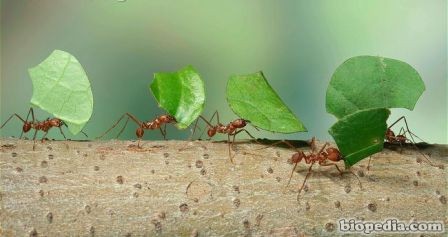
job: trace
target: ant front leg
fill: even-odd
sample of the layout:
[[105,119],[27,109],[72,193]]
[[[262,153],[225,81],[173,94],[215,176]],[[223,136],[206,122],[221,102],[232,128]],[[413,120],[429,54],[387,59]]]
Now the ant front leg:
[[[67,139],[64,133],[63,132],[62,128],[60,127],[58,127],[60,132],[66,141]],[[87,138],[87,136],[82,130],[81,132],[85,135],[86,135]]]
[[168,125],[164,124],[163,133],[161,129],[161,131],[163,136],[164,140],[167,140],[166,136],[167,132],[166,133],[167,126]]

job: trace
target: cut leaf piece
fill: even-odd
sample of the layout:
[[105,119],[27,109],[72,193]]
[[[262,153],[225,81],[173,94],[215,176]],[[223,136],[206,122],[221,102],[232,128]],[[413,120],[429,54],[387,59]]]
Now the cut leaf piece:
[[425,89],[424,83],[418,73],[413,67],[406,63],[398,60],[387,58],[371,56],[358,56],[349,59],[337,68],[332,77],[327,90],[326,97],[326,106],[327,112],[341,118],[356,111],[371,108],[405,108],[412,110],[421,95]]
[[348,167],[353,165],[359,161],[382,150],[387,126],[386,122],[390,114],[388,109],[381,108],[375,109],[362,110],[354,113],[343,118],[337,122],[330,128],[329,132],[333,137],[338,147],[344,158],[345,165]]
[[79,133],[90,118],[93,110],[93,97],[90,83],[83,68],[76,58],[69,53],[59,50],[55,50],[45,60],[35,67],[28,69],[33,85],[33,95],[31,99],[31,104],[44,110],[56,117],[63,120],[67,124],[68,128],[73,135]]
[[269,84],[261,71],[252,74],[235,76],[230,77],[227,86],[227,100],[229,105],[236,115],[244,119],[249,120],[251,124],[259,128],[269,131],[281,133],[290,133],[307,131],[305,127],[284,103]]
[[205,104],[205,94],[204,83],[200,76],[192,66],[188,66],[177,72],[167,72],[155,73],[153,82],[150,85],[150,90],[154,96],[160,107],[167,111],[171,115],[175,117],[177,121],[177,127],[181,129],[187,128],[202,112]]

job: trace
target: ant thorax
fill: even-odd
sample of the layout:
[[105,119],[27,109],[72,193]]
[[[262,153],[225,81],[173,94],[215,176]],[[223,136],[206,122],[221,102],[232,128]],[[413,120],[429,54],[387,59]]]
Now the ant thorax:
[[160,123],[158,119],[153,120],[155,121],[147,121],[143,123],[142,124],[142,128],[147,129],[156,129],[160,127]]

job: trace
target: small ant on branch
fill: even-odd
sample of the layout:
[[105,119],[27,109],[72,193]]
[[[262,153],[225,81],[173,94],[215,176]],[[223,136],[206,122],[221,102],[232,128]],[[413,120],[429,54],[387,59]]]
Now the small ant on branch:
[[[35,145],[37,132],[39,131],[43,131],[44,133],[43,138],[42,136],[41,141],[42,143],[45,139],[50,129],[54,127],[57,127],[64,138],[65,139],[67,139],[61,127],[63,126],[67,127],[66,123],[62,120],[58,118],[47,118],[47,119],[43,121],[39,121],[35,120],[34,112],[33,108],[30,108],[27,115],[25,120],[20,116],[16,113],[12,114],[2,125],[0,128],[1,129],[14,117],[16,117],[23,122],[22,131],[20,136],[19,139],[21,139],[23,135],[23,133],[26,133],[33,129],[35,130],[33,137],[34,144],[33,145],[33,150],[35,150]],[[28,121],[29,116],[31,113],[32,120]],[[86,133],[82,131],[81,132],[87,137],[88,137]]]
[[[153,120],[147,121],[142,122],[133,115],[129,113],[125,113],[106,131],[100,136],[96,138],[98,139],[101,138],[107,134],[109,132],[115,127],[116,127],[121,120],[125,117],[127,116],[126,122],[125,123],[122,129],[121,129],[116,137],[117,138],[120,136],[126,127],[130,119],[135,122],[138,126],[135,133],[138,139],[138,148],[141,148],[140,143],[142,138],[144,134],[144,130],[152,130],[159,129],[164,139],[166,140],[166,124],[171,123],[175,123],[177,122],[175,118],[173,116],[169,115],[161,115],[157,117]],[[162,125],[164,125],[164,128],[162,129]]]
[[[200,115],[196,121],[193,131],[192,136],[194,135],[197,125],[199,119],[202,119],[208,126],[207,134],[210,139],[218,133],[223,134],[227,134],[228,150],[231,163],[234,163],[233,157],[234,159],[235,153],[232,157],[231,150],[231,145],[235,144],[235,139],[236,135],[244,131],[250,137],[256,141],[256,138],[253,136],[245,129],[246,125],[250,123],[250,121],[240,118],[234,120],[226,125],[225,125],[220,122],[219,115],[218,111],[215,111],[212,116],[209,120]],[[217,121],[217,125],[212,125],[211,121],[216,115]],[[232,137],[232,141],[230,141],[230,137]]]
[[[417,146],[415,141],[414,138],[415,137],[423,141],[422,139],[412,132],[410,130],[406,119],[404,115],[390,125],[387,129],[385,135],[385,141],[393,145],[400,145],[400,149],[401,147],[400,153],[402,152],[403,146],[410,144],[413,148],[414,148],[425,158],[427,163],[432,166],[440,168],[443,166],[437,165],[432,163],[428,157],[422,152],[420,150]],[[399,121],[403,120],[405,124],[406,129],[402,126],[397,135],[392,131],[392,127],[396,125]],[[371,169],[370,168],[371,156],[368,163],[367,170]],[[410,139],[405,135],[409,134]]]
[[[310,143],[311,151],[309,154],[306,154],[302,151],[293,146],[292,144],[284,140],[276,142],[269,146],[275,146],[276,144],[283,143],[291,148],[296,151],[289,160],[291,164],[295,164],[292,170],[288,181],[286,187],[288,187],[295,171],[299,163],[303,160],[306,164],[310,164],[307,173],[303,182],[301,186],[298,191],[297,199],[299,202],[301,192],[304,188],[307,180],[311,174],[312,168],[315,164],[322,166],[333,166],[337,169],[341,176],[343,175],[343,172],[338,166],[335,162],[343,161],[343,157],[338,149],[330,146],[330,145],[327,141],[318,152],[316,152],[317,148],[316,146],[315,137],[313,137]],[[358,176],[351,171],[348,171],[357,178],[361,191],[362,189],[362,185],[360,180]]]

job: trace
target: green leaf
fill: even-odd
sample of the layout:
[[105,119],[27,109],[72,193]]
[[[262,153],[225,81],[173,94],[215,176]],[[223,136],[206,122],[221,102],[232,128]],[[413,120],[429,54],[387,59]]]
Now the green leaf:
[[235,76],[230,77],[227,86],[227,100],[229,105],[236,115],[244,119],[249,120],[252,125],[265,130],[281,133],[292,133],[296,132],[307,131],[305,127],[284,103],[269,84],[261,71],[252,74]]
[[328,112],[340,118],[359,110],[374,108],[406,108],[412,111],[418,99],[425,89],[424,83],[416,70],[407,63],[393,59],[371,56],[358,56],[349,59],[337,68],[332,77],[326,93],[326,108]]
[[386,122],[390,114],[390,110],[383,108],[379,108],[375,109],[368,109],[359,111],[344,117],[337,122],[330,128],[329,132],[333,137],[341,153],[344,157],[344,162],[347,167],[351,166],[363,159],[382,150],[387,126]]
[[67,125],[71,133],[76,134],[81,131],[90,118],[93,110],[93,97],[89,80],[82,66],[74,56],[66,52],[59,50],[55,50],[45,60],[35,67],[28,69],[33,85],[33,95],[31,99],[31,104],[44,110],[56,117],[63,120]]
[[150,85],[150,89],[156,100],[161,108],[165,109],[168,113],[176,118],[178,128],[182,129],[186,128],[202,113],[205,102],[205,94],[204,83],[200,76],[192,66],[188,66],[177,72],[155,73],[153,82]]

